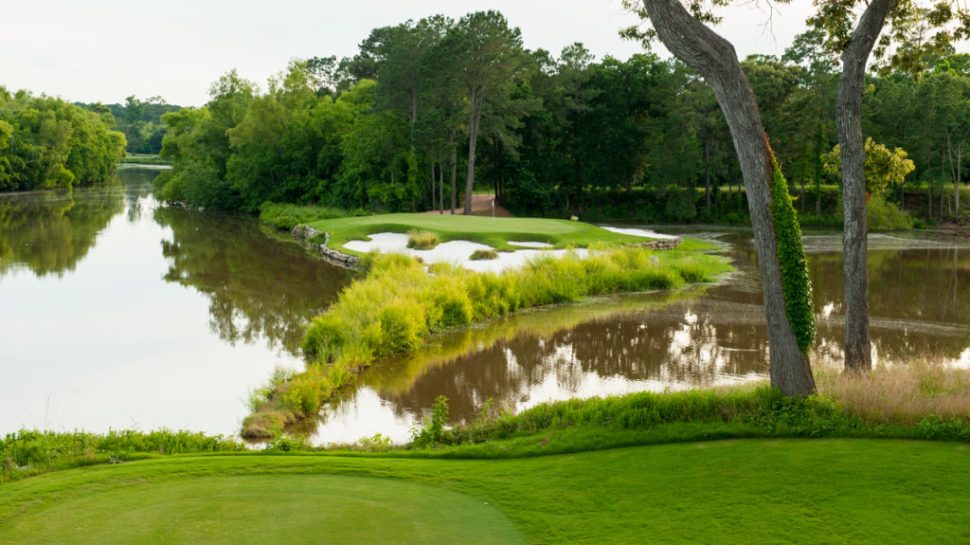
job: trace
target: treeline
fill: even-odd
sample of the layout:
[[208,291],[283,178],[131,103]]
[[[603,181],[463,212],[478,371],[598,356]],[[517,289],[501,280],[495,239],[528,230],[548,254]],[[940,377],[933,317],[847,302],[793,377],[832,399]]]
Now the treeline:
[[[624,61],[609,57],[597,61],[580,43],[567,47],[558,55],[524,49],[520,33],[495,11],[471,13],[457,21],[440,16],[374,29],[351,58],[315,58],[291,63],[286,71],[271,79],[265,92],[230,71],[212,86],[208,105],[163,116],[168,129],[161,152],[176,168],[158,179],[163,198],[212,207],[253,211],[264,201],[291,202],[386,211],[459,208],[474,187],[491,188],[506,205],[521,213],[665,221],[715,221],[746,214],[736,156],[722,115],[708,87],[679,63],[644,53]],[[864,130],[881,145],[906,149],[917,168],[909,180],[889,188],[888,198],[905,205],[906,182],[921,190],[937,212],[957,213],[955,192],[943,192],[943,185],[961,181],[970,129],[970,56],[954,55],[934,60],[932,69],[918,76],[901,72],[871,75],[865,103]],[[805,33],[781,57],[751,56],[743,64],[760,103],[764,122],[802,212],[831,215],[837,207],[838,177],[826,169],[822,158],[836,143],[834,112],[838,75],[832,58],[823,52],[820,35]]]
[[[156,154],[160,153],[162,142],[166,127],[161,118],[164,114],[181,110],[180,106],[167,104],[161,97],[155,96],[142,101],[134,96],[128,96],[123,104],[113,104],[103,105],[113,114],[115,121],[114,129],[124,133],[127,143],[126,149],[129,153],[148,154]],[[90,109],[103,107],[97,104],[81,105]]]
[[125,139],[123,134],[112,130],[114,119],[109,110],[90,111],[59,99],[45,96],[35,96],[26,91],[11,92],[0,86],[0,191],[23,191],[39,189],[64,188],[105,182],[113,176],[116,166],[124,155]]

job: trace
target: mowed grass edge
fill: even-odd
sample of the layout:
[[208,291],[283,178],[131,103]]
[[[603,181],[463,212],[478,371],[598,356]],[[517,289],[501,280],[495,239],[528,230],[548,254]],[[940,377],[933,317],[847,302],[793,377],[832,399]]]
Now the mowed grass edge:
[[[964,444],[894,440],[774,439],[673,444],[505,460],[439,460],[319,455],[279,456],[252,454],[175,457],[58,472],[4,485],[0,497],[0,543],[13,544],[52,540],[65,543],[112,543],[115,522],[132,522],[117,513],[139,505],[139,527],[125,529],[129,542],[150,542],[136,535],[156,536],[173,531],[176,521],[151,510],[153,497],[175,487],[186,502],[205,501],[206,509],[181,513],[177,525],[208,527],[210,543],[243,543],[254,529],[273,529],[280,505],[258,506],[267,502],[283,502],[290,491],[302,498],[298,489],[328,475],[366,477],[356,484],[367,494],[387,494],[379,489],[411,482],[476,499],[474,504],[499,510],[532,543],[700,543],[875,543],[960,542],[970,538],[970,515],[964,507],[970,498],[970,447]],[[331,543],[367,538],[358,527],[340,528],[341,521],[319,512],[320,520],[328,520]],[[263,475],[279,476],[237,494],[213,494],[213,488],[232,487],[231,480]],[[291,543],[302,534],[263,532],[257,534],[260,543]],[[253,515],[242,522],[226,508],[254,502]],[[470,542],[488,526],[467,527],[453,541]],[[81,533],[70,516],[54,516],[78,508],[88,527]],[[395,536],[373,523],[373,536],[394,544]],[[320,509],[319,504],[292,502],[288,509]],[[318,540],[311,523],[305,530]],[[379,502],[372,506],[376,515],[383,507]],[[507,534],[507,543],[517,542],[515,535]]]

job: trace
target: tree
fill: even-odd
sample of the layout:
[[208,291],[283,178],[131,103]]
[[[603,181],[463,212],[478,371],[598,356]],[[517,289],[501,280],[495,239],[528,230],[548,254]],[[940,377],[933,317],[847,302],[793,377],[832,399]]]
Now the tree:
[[[876,143],[872,138],[867,138],[864,145],[865,155],[864,171],[865,185],[867,198],[874,195],[882,197],[888,189],[902,185],[906,178],[915,168],[913,161],[909,159],[906,151],[900,148],[889,149],[886,145]],[[826,173],[836,176],[841,176],[841,162],[842,156],[840,147],[838,143],[831,151],[823,155],[823,162]]]
[[[970,16],[960,7],[945,1],[929,5],[898,0],[844,1],[828,0],[817,2],[818,12],[808,23],[825,33],[827,47],[840,55],[843,67],[837,102],[837,124],[841,153],[844,213],[843,242],[845,289],[845,370],[868,370],[872,367],[869,328],[869,311],[865,155],[861,118],[866,69],[875,46],[877,59],[887,59],[887,66],[899,66],[918,73],[927,54],[948,50],[955,39],[966,37]],[[888,21],[892,31],[880,38],[880,34]],[[865,6],[857,19],[856,14],[861,4]],[[898,47],[893,51],[889,50],[894,41]]]
[[[758,105],[732,45],[702,23],[711,16],[704,14],[696,3],[692,4],[693,14],[677,0],[644,0],[643,5],[626,4],[643,17],[651,20],[653,29],[645,33],[636,29],[628,30],[627,35],[648,38],[655,34],[675,56],[701,75],[714,92],[732,135],[745,183],[762,281],[770,351],[770,373],[772,384],[787,395],[808,395],[816,391],[806,351],[813,335],[797,328],[805,317],[804,309],[793,313],[793,293],[802,303],[810,293],[798,226],[787,190],[762,125]],[[797,272],[800,257],[802,270]]]
[[502,138],[507,135],[506,130],[515,120],[509,109],[514,106],[511,96],[516,80],[525,66],[525,58],[519,29],[510,27],[504,16],[496,11],[485,11],[465,15],[449,32],[445,39],[461,69],[457,78],[467,93],[467,116],[468,150],[464,213],[470,215],[475,178],[475,165],[477,145],[484,121],[494,137]]

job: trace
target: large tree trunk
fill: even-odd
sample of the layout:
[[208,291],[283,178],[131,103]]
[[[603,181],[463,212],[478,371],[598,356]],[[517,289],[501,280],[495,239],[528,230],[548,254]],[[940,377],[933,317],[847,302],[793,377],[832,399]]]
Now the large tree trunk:
[[471,104],[469,118],[469,141],[467,165],[467,172],[464,205],[464,214],[469,216],[472,212],[472,204],[475,170],[475,163],[477,142],[481,112],[481,99],[482,89],[474,88],[471,93],[470,99]]
[[845,370],[871,370],[871,351],[869,329],[869,301],[868,290],[866,190],[864,166],[865,157],[861,118],[861,110],[866,66],[871,52],[889,12],[897,0],[872,0],[862,15],[848,45],[842,54],[843,70],[838,94],[837,123],[841,155],[844,211],[844,233],[843,237],[845,300]]
[[678,0],[645,0],[645,5],[660,39],[675,56],[699,73],[713,90],[730,129],[738,156],[746,189],[763,287],[770,355],[770,382],[787,395],[807,395],[815,392],[815,386],[807,356],[800,350],[787,316],[773,222],[770,211],[770,195],[773,172],[771,153],[754,94],[741,68],[732,45],[693,17]]
[[445,181],[444,172],[444,165],[439,162],[438,175],[438,209],[440,214],[444,214],[444,185]]
[[454,215],[457,207],[457,151],[455,146],[453,145],[451,150],[450,161],[451,172],[450,189],[450,203],[451,215]]

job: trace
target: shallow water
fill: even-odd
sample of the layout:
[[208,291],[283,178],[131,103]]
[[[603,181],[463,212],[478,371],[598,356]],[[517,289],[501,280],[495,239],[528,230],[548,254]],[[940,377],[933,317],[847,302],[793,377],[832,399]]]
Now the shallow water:
[[124,168],[120,173],[123,185],[64,193],[37,193],[0,196],[0,426],[0,434],[24,427],[100,431],[112,428],[181,428],[235,434],[246,411],[248,392],[263,384],[275,366],[302,367],[298,349],[304,323],[329,303],[346,280],[346,273],[311,258],[295,245],[281,243],[265,235],[254,220],[220,214],[159,207],[151,193],[150,181],[158,172]]
[[[301,368],[299,348],[303,324],[330,303],[349,279],[345,272],[308,257],[300,247],[265,234],[253,219],[158,206],[148,184],[155,172],[125,169],[123,186],[66,193],[0,195],[0,434],[26,427],[104,431],[110,428],[184,428],[215,433],[237,433],[249,391],[264,384],[276,366]],[[362,375],[363,387],[329,408],[314,437],[317,442],[348,442],[380,432],[402,442],[439,395],[448,395],[453,418],[471,420],[490,397],[497,408],[518,410],[549,400],[649,390],[660,391],[760,380],[765,376],[768,356],[749,232],[718,229],[717,233],[695,233],[722,241],[741,271],[720,285],[678,292],[604,298],[588,304],[536,309],[482,327],[441,336],[430,348],[410,359],[384,363]],[[970,368],[970,250],[965,240],[912,233],[873,236],[871,258],[873,338],[877,361],[889,365],[921,359]],[[822,234],[806,237],[821,336],[813,358],[817,365],[837,365],[840,360],[842,279],[839,236]]]

